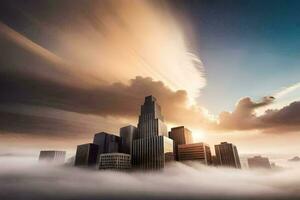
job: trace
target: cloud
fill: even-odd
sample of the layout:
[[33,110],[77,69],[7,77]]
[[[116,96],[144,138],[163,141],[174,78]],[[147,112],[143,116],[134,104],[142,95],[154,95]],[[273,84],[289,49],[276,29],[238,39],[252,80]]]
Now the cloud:
[[[188,46],[192,41],[187,41],[187,36],[181,24],[176,21],[175,14],[169,7],[167,2],[161,1],[154,2],[145,0],[128,2],[127,0],[115,1],[92,1],[88,2],[80,0],[75,2],[61,2],[50,9],[49,5],[50,1],[35,3],[34,6],[15,2],[17,10],[11,10],[16,16],[9,16],[7,22],[13,25],[12,21],[17,20],[16,24],[22,24],[14,27],[16,31],[1,23],[0,36],[7,38],[14,43],[43,59],[53,62],[56,66],[52,70],[63,72],[62,76],[51,76],[52,80],[56,78],[62,81],[70,76],[64,77],[65,74],[75,76],[79,81],[72,84],[85,81],[95,83],[100,80],[107,83],[120,82],[125,83],[136,76],[149,77],[156,81],[161,81],[169,88],[174,91],[181,90],[187,91],[189,99],[193,99],[198,96],[201,88],[205,86],[202,62]],[[25,68],[33,68],[40,72],[39,67],[44,67],[40,65],[29,65]],[[19,55],[12,52],[5,58],[10,60],[12,55]],[[25,57],[22,63],[21,69],[28,61]],[[189,76],[189,82],[184,78]],[[3,4],[8,9],[13,9]]]
[[299,82],[297,83],[296,83],[287,87],[283,88],[283,89],[276,93],[275,92],[275,96],[274,94],[275,98],[281,98],[288,94],[297,90],[300,88],[300,82]]
[[255,115],[255,109],[268,105],[272,103],[275,97],[265,97],[262,101],[258,102],[254,102],[248,97],[247,97],[240,100],[237,104],[234,111],[232,113],[228,112],[222,112],[219,117],[219,123],[214,126],[220,129],[231,130],[248,130],[257,129],[272,133],[277,132],[287,131],[290,132],[299,130],[300,114],[300,102],[294,102],[280,109],[270,109],[266,110],[263,114],[259,115]]
[[[163,109],[163,113],[168,122],[190,125],[198,124],[203,118],[202,110],[194,102],[200,91],[205,85],[205,80],[202,63],[189,47],[186,34],[181,25],[174,19],[173,12],[166,2],[142,1],[129,2],[125,1],[92,1],[88,3],[81,1],[74,3],[62,2],[52,10],[47,3],[37,3],[33,6],[15,2],[3,4],[3,8],[9,10],[7,18],[1,19],[0,26],[0,43],[4,50],[0,56],[0,88],[2,92],[0,96],[0,113],[7,123],[0,123],[1,134],[15,132],[19,134],[28,133],[35,135],[80,135],[74,132],[93,131],[97,127],[104,128],[106,123],[104,118],[115,117],[116,123],[122,118],[128,118],[128,122],[136,120],[144,97],[151,94],[157,97]],[[83,119],[89,115],[100,116],[99,122],[103,126],[90,125]],[[70,116],[63,118],[57,116],[64,116],[65,112],[84,115],[78,120],[69,120]],[[56,109],[62,111],[55,116],[48,117],[48,109]],[[28,108],[26,112],[19,113],[19,107]],[[37,114],[32,114],[36,109],[42,107]],[[188,83],[185,77],[189,77]]]
[[39,116],[31,116],[34,109],[24,113],[19,113],[19,109],[13,109],[15,105],[30,106],[36,106],[83,114],[90,114],[105,117],[119,117],[136,119],[139,113],[140,105],[144,102],[144,97],[151,94],[157,97],[163,109],[163,113],[168,122],[181,123],[186,122],[190,124],[201,120],[201,113],[199,108],[187,106],[187,93],[181,90],[174,92],[167,87],[160,81],[155,81],[150,78],[137,77],[130,80],[129,84],[117,83],[102,85],[92,88],[83,88],[75,86],[66,85],[58,82],[21,75],[11,74],[0,74],[0,89],[4,92],[0,95],[1,115],[4,119],[0,124],[0,130],[19,132],[26,131],[35,134],[44,134],[57,131],[62,134],[66,128],[69,132],[79,131],[87,127],[84,123],[75,123],[67,119],[57,118],[47,115],[46,110],[41,110]]
[[261,116],[259,116],[259,120],[266,126],[268,132],[272,132],[272,131],[276,132],[280,131],[288,132],[299,131],[300,129],[300,101],[295,101],[297,102],[293,102],[286,106],[280,109],[266,110],[265,114]]
[[23,159],[23,162],[9,163],[6,165],[1,165],[0,176],[0,198],[13,200],[20,199],[24,200],[28,199],[32,200],[39,199],[106,199],[200,199],[263,199],[295,199],[299,198],[300,176],[300,172],[297,166],[283,170],[277,171],[253,171],[222,168],[207,167],[200,164],[193,163],[188,166],[180,163],[175,164],[168,167],[163,171],[159,172],[137,172],[127,173],[108,171],[100,171],[86,170],[70,167],[59,167],[44,165],[38,165]]

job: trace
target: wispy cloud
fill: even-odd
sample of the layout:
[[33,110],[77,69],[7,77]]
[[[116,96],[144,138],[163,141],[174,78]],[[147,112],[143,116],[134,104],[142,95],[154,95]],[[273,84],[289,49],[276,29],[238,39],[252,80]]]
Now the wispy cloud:
[[284,96],[289,94],[290,93],[295,91],[296,90],[300,89],[300,82],[299,82],[297,83],[296,83],[287,87],[284,88],[278,92],[274,94],[274,97],[280,99],[278,98],[284,97]]

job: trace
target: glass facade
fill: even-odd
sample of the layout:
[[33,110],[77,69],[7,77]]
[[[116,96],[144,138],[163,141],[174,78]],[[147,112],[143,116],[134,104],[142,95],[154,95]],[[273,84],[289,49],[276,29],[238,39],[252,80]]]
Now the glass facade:
[[159,169],[164,167],[166,161],[172,160],[171,158],[173,155],[173,142],[171,139],[164,136],[156,136],[154,137],[150,137],[142,139],[138,139],[133,141],[132,161],[133,165],[141,169]]
[[120,137],[115,135],[104,132],[101,132],[96,134],[95,133],[93,143],[98,145],[99,146],[98,153],[97,161],[99,160],[99,156],[103,153],[116,153],[120,151],[121,140]]
[[95,144],[91,143],[86,144],[78,145],[77,148],[75,159],[75,166],[92,166],[96,164],[98,152],[99,150],[99,146]]
[[127,126],[120,128],[121,146],[121,151],[122,153],[131,154],[132,150],[132,142],[137,136],[137,128],[134,126],[131,125]]
[[160,136],[168,136],[167,133],[167,128],[163,121],[164,121],[164,119],[161,113],[161,108],[156,101],[156,100],[153,96],[149,96],[145,98],[145,102],[144,103],[141,107],[141,113],[139,117],[138,126],[138,136],[137,134],[138,139],[143,138],[162,135]]
[[141,113],[139,117],[138,125],[137,130],[137,139],[133,141],[132,159],[132,163],[136,168],[145,169],[160,169],[164,167],[166,161],[174,159],[173,150],[173,140],[167,137],[167,128],[164,123],[164,119],[161,113],[161,108],[154,96],[147,96],[144,103],[141,107]]

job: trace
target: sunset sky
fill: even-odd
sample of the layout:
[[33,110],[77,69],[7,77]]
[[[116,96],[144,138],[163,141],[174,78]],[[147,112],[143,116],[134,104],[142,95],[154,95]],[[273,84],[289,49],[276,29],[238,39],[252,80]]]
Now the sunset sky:
[[240,153],[300,155],[300,39],[300,2],[295,0],[253,1],[221,1],[210,0],[192,1],[143,1],[110,1],[58,0],[32,1],[2,0],[0,4],[0,43],[1,47],[0,60],[0,148],[1,154],[11,153],[37,152],[41,149],[65,149],[73,153],[77,144],[90,142],[95,132],[105,131],[117,134],[120,127],[130,124],[136,125],[140,107],[145,96],[152,94],[157,98],[169,129],[174,126],[183,125],[192,130],[196,141],[204,141],[212,146],[222,141],[232,142],[236,145]]

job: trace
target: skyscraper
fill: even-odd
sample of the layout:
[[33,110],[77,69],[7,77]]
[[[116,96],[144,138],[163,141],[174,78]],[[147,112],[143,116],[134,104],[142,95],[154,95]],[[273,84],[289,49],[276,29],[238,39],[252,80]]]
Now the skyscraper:
[[138,126],[138,133],[137,137],[138,139],[143,138],[155,136],[168,136],[167,132],[167,128],[165,124],[164,123],[164,119],[161,113],[161,108],[159,104],[157,102],[156,98],[152,96],[147,96],[144,103],[141,107],[141,113],[139,117]]
[[270,169],[271,167],[271,165],[268,158],[266,157],[259,156],[255,156],[251,158],[248,158],[248,164],[249,168],[261,168]]
[[47,150],[43,150],[45,151],[40,151],[39,160],[41,162],[46,162],[56,164],[64,163],[65,159],[66,152],[64,151]]
[[202,143],[196,143],[192,144],[184,144],[178,145],[178,157],[179,161],[197,161],[203,163],[201,164],[211,165],[212,163],[212,158],[210,148],[208,144]]
[[191,144],[192,142],[192,135],[191,131],[183,126],[178,126],[180,127],[176,127],[172,128],[170,132],[169,133],[169,138],[173,139],[174,143],[174,152],[176,160],[178,160],[178,145],[187,144]]
[[221,142],[219,145],[215,145],[215,150],[217,161],[221,166],[224,166],[237,168],[241,168],[240,160],[236,146],[230,143],[225,142]]
[[135,138],[136,140],[137,134],[137,128],[134,126],[131,125],[127,126],[120,128],[121,146],[121,151],[122,153],[131,154],[132,150],[132,143]]
[[158,104],[156,100],[153,96],[147,96],[144,103],[141,107],[141,113],[139,117],[137,132],[137,139],[133,141],[132,162],[135,167],[142,169],[159,169],[164,167],[166,161],[174,159],[173,150],[173,140],[167,137],[167,128],[164,123],[164,119],[161,113],[161,108]]
[[91,143],[86,144],[78,145],[77,148],[75,159],[75,166],[91,166],[96,165],[97,157],[99,149],[99,147],[98,145]]

